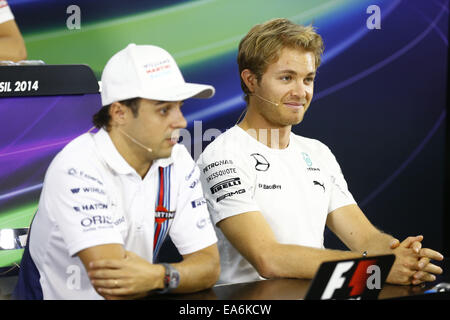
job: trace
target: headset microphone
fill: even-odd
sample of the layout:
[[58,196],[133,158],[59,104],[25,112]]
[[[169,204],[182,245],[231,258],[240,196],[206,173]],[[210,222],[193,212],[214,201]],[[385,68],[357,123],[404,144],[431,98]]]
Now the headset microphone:
[[252,95],[254,95],[263,100],[274,105],[278,107],[279,105],[279,103],[276,103],[266,99],[260,96],[255,93],[252,93]]
[[141,147],[145,149],[149,152],[151,153],[152,151],[152,149],[148,147],[147,147],[126,133],[120,128],[118,128],[121,133],[123,134],[135,143]]

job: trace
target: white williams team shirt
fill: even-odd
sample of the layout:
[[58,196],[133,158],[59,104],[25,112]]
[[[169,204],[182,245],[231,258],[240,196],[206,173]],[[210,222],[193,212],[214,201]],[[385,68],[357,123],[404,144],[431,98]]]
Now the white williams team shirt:
[[165,238],[169,234],[180,254],[185,255],[199,250],[218,242],[210,219],[199,179],[199,169],[184,146],[178,144],[174,146],[171,157],[154,161],[144,179],[124,160],[115,147],[106,131],[100,130],[97,134],[87,133],[70,142],[53,160],[46,174],[37,212],[31,226],[28,244],[23,256],[19,279],[14,296],[20,299],[101,299],[91,284],[83,264],[76,254],[82,250],[97,245],[117,243],[153,263]]
[[6,0],[0,0],[0,23],[3,23],[7,21],[15,19],[14,18],[14,17]]
[[[318,248],[323,248],[324,230],[328,213],[340,207],[355,203],[335,157],[324,144],[316,140],[298,136],[291,132],[288,148],[282,149],[272,149],[259,142],[238,126],[234,126],[215,139],[200,156],[197,162],[201,172],[201,180],[209,210],[214,224],[229,217],[252,211],[260,211],[270,226],[278,242],[284,244],[293,244]],[[226,239],[220,229],[216,228],[221,259],[221,272],[220,283],[230,283],[252,281],[262,279],[253,267]]]

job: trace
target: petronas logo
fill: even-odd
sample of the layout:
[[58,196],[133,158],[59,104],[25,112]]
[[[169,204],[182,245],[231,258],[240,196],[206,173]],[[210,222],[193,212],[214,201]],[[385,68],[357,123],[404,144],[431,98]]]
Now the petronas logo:
[[302,152],[302,154],[303,158],[306,163],[307,166],[310,167],[312,166],[312,162],[308,154],[304,152]]

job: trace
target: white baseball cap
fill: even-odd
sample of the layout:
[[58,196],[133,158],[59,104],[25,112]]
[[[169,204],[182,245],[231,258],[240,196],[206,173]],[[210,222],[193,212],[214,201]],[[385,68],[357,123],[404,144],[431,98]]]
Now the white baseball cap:
[[189,98],[211,98],[215,92],[214,86],[192,83],[186,83],[180,70],[173,57],[165,50],[159,47],[151,45],[137,45],[133,43],[114,55],[107,63],[103,71],[101,79],[101,93],[102,105],[105,106],[115,102],[138,97],[152,100],[165,101],[180,101]]

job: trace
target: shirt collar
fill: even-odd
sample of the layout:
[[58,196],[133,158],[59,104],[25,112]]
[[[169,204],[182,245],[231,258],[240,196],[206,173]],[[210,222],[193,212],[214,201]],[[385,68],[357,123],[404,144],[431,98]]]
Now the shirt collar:
[[[137,174],[136,170],[132,167],[127,162],[118,151],[112,141],[108,133],[102,128],[95,134],[93,138],[96,145],[101,156],[108,166],[110,167],[119,174]],[[149,171],[154,167],[164,167],[169,165],[173,163],[173,155],[175,150],[172,150],[172,155],[168,158],[158,159],[153,162],[151,167]]]

